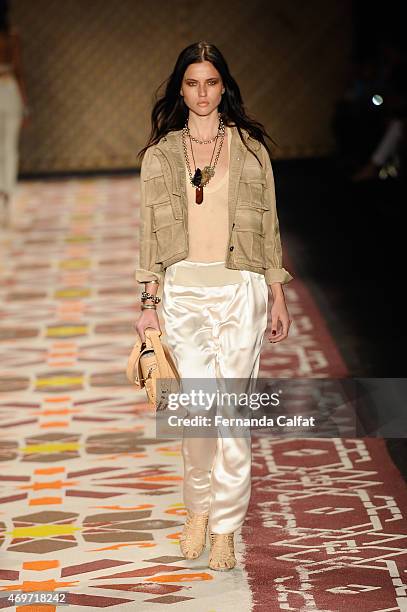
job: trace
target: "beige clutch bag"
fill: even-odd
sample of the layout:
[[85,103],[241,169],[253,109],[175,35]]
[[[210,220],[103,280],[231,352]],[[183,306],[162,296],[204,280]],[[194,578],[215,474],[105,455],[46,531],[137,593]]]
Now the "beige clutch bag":
[[[139,389],[145,388],[148,401],[155,406],[155,410],[164,410],[166,407],[166,399],[169,393],[178,393],[180,388],[180,377],[173,359],[167,346],[160,339],[161,332],[152,328],[145,328],[145,342],[142,342],[140,338],[135,344],[128,359],[126,374],[129,381],[134,384]],[[159,397],[157,397],[157,391],[159,391]],[[157,380],[159,381],[157,390]]]

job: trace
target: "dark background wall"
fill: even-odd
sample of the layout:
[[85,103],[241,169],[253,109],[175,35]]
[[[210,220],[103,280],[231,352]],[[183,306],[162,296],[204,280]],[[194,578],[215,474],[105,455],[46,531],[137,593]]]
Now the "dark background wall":
[[189,44],[203,38],[216,44],[225,55],[232,73],[240,85],[247,112],[263,123],[280,148],[274,150],[275,158],[313,157],[332,152],[333,142],[330,125],[334,102],[343,89],[351,50],[352,27],[350,1],[325,0],[279,2],[274,0],[210,0],[198,3],[187,0],[12,0],[11,5],[11,21],[19,28],[22,38],[25,73],[32,114],[31,124],[22,132],[20,173],[29,173],[132,168],[138,165],[136,154],[145,143],[150,129],[150,115],[154,91],[169,75],[180,51]]

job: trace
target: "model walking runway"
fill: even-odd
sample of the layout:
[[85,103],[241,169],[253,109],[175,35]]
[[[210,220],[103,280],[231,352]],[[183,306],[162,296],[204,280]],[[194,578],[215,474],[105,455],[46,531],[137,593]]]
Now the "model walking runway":
[[[313,600],[316,607],[338,609],[338,589],[346,591],[345,604],[356,607],[360,593],[345,585],[370,584],[379,588],[361,592],[371,609],[396,607],[395,572],[403,570],[403,548],[399,544],[404,528],[405,487],[380,440],[265,439],[252,436],[252,475],[250,502],[243,527],[235,534],[236,569],[226,574],[208,570],[209,550],[197,559],[186,560],[179,552],[179,541],[186,516],[183,501],[183,462],[181,441],[156,439],[154,415],[147,409],[144,393],[136,393],[124,375],[126,357],[132,344],[135,300],[133,275],[139,213],[133,204],[138,178],[22,182],[20,195],[34,220],[32,229],[3,244],[0,273],[1,314],[0,353],[1,490],[0,495],[0,589],[15,590],[28,583],[70,593],[77,610],[109,609],[154,611],[160,605],[175,604],[179,611],[198,610],[204,599],[206,608],[235,612],[237,597],[242,611],[278,608],[280,599],[286,598],[293,607]],[[292,339],[283,347],[264,342],[258,376],[299,377],[304,370],[314,377],[339,371],[339,354],[314,301],[299,279],[286,296],[290,309],[296,313]],[[340,570],[330,547],[347,549]],[[356,542],[357,550],[349,550],[349,537]],[[363,554],[369,567],[357,560]],[[304,575],[304,557],[310,560]],[[379,542],[386,539],[385,551]]]

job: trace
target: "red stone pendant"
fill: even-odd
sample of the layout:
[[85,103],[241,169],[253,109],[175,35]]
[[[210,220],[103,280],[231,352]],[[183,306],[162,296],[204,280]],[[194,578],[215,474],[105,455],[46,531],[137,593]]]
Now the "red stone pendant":
[[196,187],[196,200],[195,200],[197,204],[201,204],[203,201],[203,188],[201,185],[200,187]]

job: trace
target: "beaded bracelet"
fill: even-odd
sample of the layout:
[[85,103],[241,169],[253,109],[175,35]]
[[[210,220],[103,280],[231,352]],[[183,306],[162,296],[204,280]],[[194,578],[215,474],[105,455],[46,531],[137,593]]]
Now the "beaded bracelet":
[[155,305],[161,301],[161,298],[158,297],[145,291],[143,291],[141,295],[141,301],[144,302],[148,299],[150,299],[154,300]]

